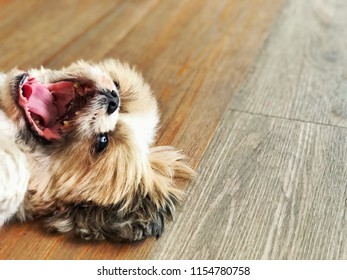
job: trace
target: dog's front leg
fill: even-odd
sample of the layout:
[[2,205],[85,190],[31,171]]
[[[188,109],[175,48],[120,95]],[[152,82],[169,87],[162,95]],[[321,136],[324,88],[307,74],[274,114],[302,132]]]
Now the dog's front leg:
[[23,202],[24,196],[28,186],[29,174],[26,158],[24,154],[9,138],[0,136],[0,227],[8,220],[12,217],[13,214],[17,211],[19,206]]

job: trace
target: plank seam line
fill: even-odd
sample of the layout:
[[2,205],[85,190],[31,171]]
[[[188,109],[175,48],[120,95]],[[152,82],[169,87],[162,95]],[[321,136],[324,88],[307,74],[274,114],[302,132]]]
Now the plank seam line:
[[235,112],[241,113],[258,116],[283,120],[293,121],[298,122],[312,124],[318,125],[331,127],[338,128],[347,129],[347,127],[336,125],[318,122],[310,121],[294,118],[290,118],[272,115],[265,114],[261,113],[258,113],[247,111],[235,109],[229,109],[230,111]]

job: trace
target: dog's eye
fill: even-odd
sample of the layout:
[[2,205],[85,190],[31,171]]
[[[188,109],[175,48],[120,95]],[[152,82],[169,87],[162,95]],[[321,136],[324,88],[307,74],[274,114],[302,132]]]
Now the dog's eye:
[[108,135],[106,133],[102,133],[98,135],[96,141],[95,153],[97,154],[101,152],[107,147],[108,143]]
[[121,89],[120,88],[120,85],[118,81],[113,81],[115,86],[116,86],[117,90]]

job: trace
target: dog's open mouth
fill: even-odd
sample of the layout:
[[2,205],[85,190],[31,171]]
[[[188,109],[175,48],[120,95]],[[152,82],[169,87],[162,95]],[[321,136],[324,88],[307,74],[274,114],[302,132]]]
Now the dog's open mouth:
[[18,86],[18,104],[23,108],[26,117],[33,131],[34,131],[40,136],[48,140],[61,139],[64,131],[66,131],[71,125],[71,123],[75,115],[79,113],[81,109],[85,107],[88,101],[95,91],[92,87],[83,86],[82,84],[77,81],[60,81],[48,84],[44,84],[34,78],[26,74],[21,76]]

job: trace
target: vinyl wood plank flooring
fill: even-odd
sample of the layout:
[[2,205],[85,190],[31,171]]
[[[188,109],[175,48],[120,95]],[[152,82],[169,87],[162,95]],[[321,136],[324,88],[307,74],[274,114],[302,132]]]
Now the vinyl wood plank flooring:
[[[124,20],[134,7],[113,12],[91,31],[82,36],[51,59],[46,61],[47,66],[67,65],[74,58],[81,57],[95,61],[108,57],[115,57],[128,62],[140,70],[151,85],[160,103],[162,114],[161,130],[159,132],[158,142],[164,144],[170,143],[184,148],[191,160],[193,165],[197,164],[217,125],[234,91],[239,85],[267,35],[270,25],[282,5],[282,1],[264,0],[256,1],[234,1],[220,0],[217,6],[215,1],[171,1],[151,2],[146,5],[148,11],[142,21],[134,23],[124,31]],[[94,52],[82,46],[93,46]],[[118,27],[121,31],[113,31]],[[197,140],[201,145],[195,145]],[[193,127],[194,133],[189,132]],[[204,121],[207,116],[209,121]],[[109,35],[115,32],[115,36]]]
[[175,222],[155,245],[150,258],[159,259],[347,259],[347,226],[346,209],[347,191],[346,187],[347,173],[346,159],[347,155],[347,130],[330,126],[288,120],[237,112],[230,110],[225,116],[201,163],[198,171],[201,176],[191,188]]
[[346,5],[344,1],[301,1],[293,0],[287,2],[270,33],[267,42],[244,83],[231,100],[229,107],[202,160],[198,171],[201,175],[196,183],[192,186],[175,224],[170,226],[164,237],[155,244],[149,257],[159,259],[347,259],[346,236],[347,232],[346,209],[347,194],[346,183],[346,109],[345,76],[346,56],[345,13]]
[[[162,125],[158,140],[158,144],[172,144],[184,150],[193,166],[197,165],[211,139],[234,92],[242,82],[248,69],[260,50],[271,26],[282,6],[283,1],[271,0],[245,1],[198,1],[120,1],[98,4],[94,1],[80,2],[72,0],[69,4],[58,2],[38,2],[32,1],[21,8],[19,2],[1,3],[7,10],[21,14],[18,10],[26,11],[26,17],[13,16],[3,21],[0,37],[3,41],[0,50],[3,55],[0,59],[1,70],[5,71],[16,65],[24,68],[42,65],[53,68],[59,68],[81,58],[96,61],[109,57],[115,57],[134,65],[142,72],[153,88],[160,103],[162,114]],[[112,244],[105,242],[87,243],[64,236],[46,234],[38,221],[21,225],[15,224],[4,228],[0,233],[0,258],[11,259],[146,259],[156,241],[152,239],[137,244]]]
[[347,2],[343,0],[325,1],[318,0],[306,1],[295,0],[288,2],[270,35],[269,40],[254,68],[249,80],[238,93],[232,104],[233,109],[274,116],[347,127],[347,100],[346,96],[347,84],[347,16]]
[[1,7],[0,18],[0,26],[1,54],[0,59],[1,71],[7,71],[16,66],[22,68],[27,68],[40,67],[48,56],[52,55],[81,34],[86,32],[119,5],[122,0],[89,1],[77,1],[73,0],[68,2],[60,1],[17,1],[0,2]]
[[0,259],[286,259],[347,259],[346,240],[347,224],[345,211],[347,198],[346,183],[346,86],[346,5],[343,0],[281,1],[274,0],[166,1],[153,0],[137,1],[111,1],[98,4],[94,1],[46,2],[36,0],[20,5],[18,1],[0,2],[0,70],[6,70],[16,65],[24,68],[42,65],[56,69],[80,58],[96,61],[109,57],[119,58],[137,67],[151,85],[159,101],[162,114],[162,126],[157,140],[159,144],[173,144],[188,154],[190,163],[198,169],[199,176],[195,182],[186,188],[187,196],[173,222],[168,223],[166,231],[160,240],[151,239],[134,244],[99,242],[87,243],[61,235],[51,235],[44,232],[39,221],[22,225],[16,224],[4,228],[0,233]]

